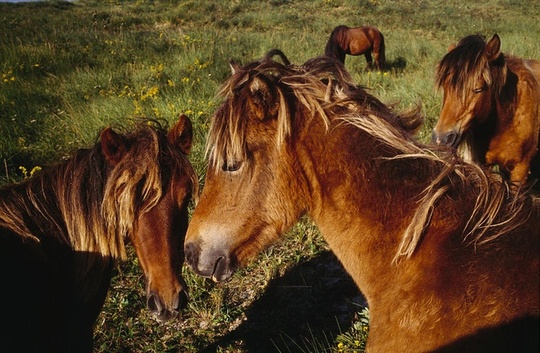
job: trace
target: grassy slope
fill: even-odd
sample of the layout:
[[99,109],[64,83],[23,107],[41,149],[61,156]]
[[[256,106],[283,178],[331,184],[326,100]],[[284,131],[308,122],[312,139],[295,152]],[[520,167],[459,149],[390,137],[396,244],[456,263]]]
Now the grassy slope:
[[[390,72],[364,72],[364,57],[348,57],[346,65],[359,83],[368,86],[384,101],[404,109],[421,102],[427,121],[419,137],[426,140],[440,110],[441,94],[434,90],[433,74],[436,63],[444,54],[448,45],[471,33],[501,35],[503,50],[522,56],[540,58],[539,0],[525,1],[405,0],[401,1],[379,0],[354,1],[342,0],[277,0],[257,1],[243,0],[216,2],[201,0],[171,1],[81,1],[76,3],[0,4],[0,156],[3,165],[0,182],[20,180],[19,165],[28,168],[45,165],[67,155],[75,148],[91,144],[101,128],[109,124],[128,125],[138,116],[149,116],[171,121],[181,112],[187,112],[195,122],[196,138],[192,160],[202,179],[204,171],[203,148],[208,118],[216,107],[215,92],[229,73],[227,62],[231,57],[245,63],[258,58],[271,48],[281,48],[295,64],[323,53],[326,38],[335,25],[376,25],[385,35]],[[327,250],[314,227],[306,220],[296,226],[287,238],[261,255],[257,260],[228,283],[215,285],[193,275],[185,268],[184,274],[191,288],[191,303],[179,320],[165,325],[155,324],[145,311],[143,282],[135,258],[119,266],[107,303],[96,327],[96,352],[197,352],[208,346],[208,351],[263,351],[263,346],[275,351],[322,351],[325,346],[338,350],[356,345],[353,341],[337,346],[335,333],[349,330],[354,313],[361,310],[362,297]]]

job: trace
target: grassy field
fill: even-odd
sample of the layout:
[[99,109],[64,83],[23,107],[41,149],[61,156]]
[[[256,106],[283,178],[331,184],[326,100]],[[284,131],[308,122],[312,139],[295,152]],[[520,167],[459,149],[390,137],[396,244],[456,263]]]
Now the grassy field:
[[[80,0],[72,3],[52,2],[0,5],[0,158],[2,162],[0,184],[19,181],[37,167],[43,167],[68,156],[75,149],[93,144],[101,128],[110,125],[130,126],[138,117],[151,117],[173,122],[180,112],[188,114],[194,122],[196,141],[190,158],[203,181],[205,164],[203,152],[209,118],[218,104],[214,94],[230,72],[228,62],[232,58],[244,63],[260,58],[271,48],[280,48],[296,65],[322,53],[329,33],[337,25],[375,25],[385,34],[389,69],[384,72],[366,72],[364,57],[347,57],[346,66],[358,83],[367,86],[377,97],[401,110],[420,104],[426,119],[418,138],[427,141],[440,109],[442,96],[434,87],[434,69],[450,45],[467,34],[501,35],[503,52],[540,59],[540,2],[536,0],[384,0],[244,0],[222,1],[190,0],[120,0],[114,1]],[[161,325],[153,321],[145,309],[144,282],[135,257],[117,267],[107,302],[96,326],[94,352],[362,352],[369,317],[361,294],[329,251],[313,225],[306,219],[291,230],[286,238],[263,253],[229,282],[217,285],[194,275],[185,267],[183,273],[190,287],[191,303],[176,321]]]

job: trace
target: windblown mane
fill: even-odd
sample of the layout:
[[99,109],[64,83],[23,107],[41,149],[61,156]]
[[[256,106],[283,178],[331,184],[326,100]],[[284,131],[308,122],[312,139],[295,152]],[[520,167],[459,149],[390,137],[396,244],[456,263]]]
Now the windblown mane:
[[[275,110],[279,126],[276,142],[279,146],[292,134],[291,105],[305,106],[313,115],[323,119],[328,129],[332,120],[353,125],[369,134],[395,151],[394,157],[384,159],[389,163],[406,159],[425,161],[434,174],[433,180],[419,197],[416,209],[405,232],[395,261],[403,256],[410,257],[419,245],[422,235],[429,226],[433,210],[440,199],[459,183],[466,186],[470,193],[477,195],[474,210],[463,232],[464,240],[476,244],[485,243],[521,225],[531,215],[524,210],[523,194],[511,195],[507,184],[496,174],[488,172],[478,166],[460,161],[447,150],[443,153],[429,149],[415,141],[411,135],[423,121],[418,114],[397,115],[380,101],[355,84],[341,63],[329,57],[321,57],[310,60],[300,67],[287,66],[268,60],[255,62],[236,70],[219,92],[224,101],[213,117],[207,141],[207,153],[209,160],[209,169],[223,167],[223,163],[230,165],[247,157],[245,142],[248,115],[252,113],[253,85],[263,82],[272,96],[278,102],[277,107],[267,107]],[[514,196],[514,202],[506,202]],[[260,101],[269,101],[263,97]]]
[[[367,115],[371,114],[384,115],[387,123],[394,127],[394,132],[403,138],[416,131],[422,123],[422,119],[416,111],[398,116],[388,107],[361,87],[356,85],[342,63],[332,58],[323,56],[307,61],[303,66],[284,65],[268,59],[268,54],[263,60],[251,63],[238,70],[222,87],[219,94],[225,100],[214,115],[207,140],[207,155],[213,168],[222,167],[222,163],[230,164],[246,158],[246,153],[244,144],[247,119],[241,118],[250,112],[251,89],[255,78],[263,81],[275,94],[279,100],[277,117],[279,124],[277,144],[281,144],[291,133],[291,125],[288,100],[291,93],[299,102],[313,112],[317,112],[329,127],[329,116],[341,116],[356,115],[360,112]],[[403,148],[410,148],[408,140],[391,139],[391,143],[397,143]],[[380,129],[376,125],[373,129]]]
[[486,42],[484,37],[480,35],[471,35],[462,39],[455,48],[447,53],[440,62],[437,69],[436,78],[436,83],[439,88],[446,87],[460,93],[463,101],[465,101],[468,94],[470,94],[476,89],[482,88],[475,86],[479,83],[475,80],[481,76],[489,87],[490,85],[495,93],[500,94],[506,80],[507,72],[507,68],[504,55],[501,55],[491,66],[484,54],[484,50],[486,46]]
[[93,148],[78,150],[72,158],[19,184],[6,187],[0,190],[0,227],[5,228],[31,241],[38,242],[52,240],[62,243],[76,251],[98,254],[103,256],[122,259],[126,257],[124,237],[130,233],[135,220],[140,214],[151,208],[159,201],[165,186],[162,180],[170,180],[162,174],[175,172],[173,166],[160,166],[159,162],[163,154],[169,155],[177,166],[182,166],[183,172],[189,173],[194,185],[197,185],[197,179],[194,172],[180,152],[170,147],[166,140],[166,131],[156,123],[151,126],[149,122],[140,124],[137,130],[125,136],[132,147],[125,157],[114,168],[107,164],[99,142]]

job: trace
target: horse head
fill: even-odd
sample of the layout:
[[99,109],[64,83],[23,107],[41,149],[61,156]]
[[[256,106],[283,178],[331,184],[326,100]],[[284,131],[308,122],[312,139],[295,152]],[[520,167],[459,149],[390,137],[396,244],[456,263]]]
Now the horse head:
[[[236,269],[283,233],[296,220],[302,206],[294,201],[294,195],[286,191],[293,179],[291,175],[280,172],[292,163],[288,156],[285,140],[289,137],[291,105],[287,98],[287,86],[279,80],[284,72],[288,72],[290,68],[267,58],[241,67],[237,65],[231,66],[233,74],[221,90],[225,100],[218,111],[214,114],[208,137],[207,153],[209,157],[209,166],[206,174],[205,185],[188,230],[185,245],[186,261],[196,273],[219,282],[230,278]],[[206,220],[199,223],[201,217]]]
[[[167,134],[149,128],[144,136],[131,138],[116,133],[110,128],[104,130],[101,135],[101,143],[103,152],[113,169],[112,174],[117,176],[112,186],[108,188],[108,196],[114,199],[113,203],[117,209],[118,218],[112,222],[122,222],[122,219],[134,219],[134,224],[127,229],[146,279],[147,307],[159,321],[164,321],[176,316],[181,308],[185,307],[188,301],[187,287],[181,275],[183,260],[183,242],[188,222],[188,205],[193,189],[197,183],[197,178],[187,158],[192,142],[192,127],[189,119],[183,115]],[[134,208],[121,206],[135,204]]]
[[493,72],[504,65],[504,57],[500,51],[500,40],[497,34],[486,44],[481,36],[470,36],[465,38],[456,46],[449,46],[450,50],[441,61],[438,66],[437,80],[438,86],[444,90],[443,105],[439,118],[432,134],[432,142],[457,148],[465,134],[473,127],[486,121],[493,108],[493,96],[500,82],[495,82],[500,77]]

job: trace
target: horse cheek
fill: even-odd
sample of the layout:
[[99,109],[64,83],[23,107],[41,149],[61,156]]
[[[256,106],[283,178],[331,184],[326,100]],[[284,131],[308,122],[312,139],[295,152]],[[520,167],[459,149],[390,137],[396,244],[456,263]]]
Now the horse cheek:
[[481,94],[474,99],[472,104],[474,108],[472,109],[473,113],[472,115],[477,122],[480,123],[484,122],[490,114],[492,104],[491,103],[490,94],[487,92]]
[[443,106],[439,118],[433,132],[437,135],[442,135],[459,129],[458,125],[460,121],[460,118],[465,110],[465,108],[460,102],[460,100],[452,95],[445,93],[445,96],[443,100]]
[[445,99],[444,101],[439,120],[436,125],[435,130],[440,133],[446,132],[454,129],[461,109],[459,105],[454,103],[454,101],[450,99]]

